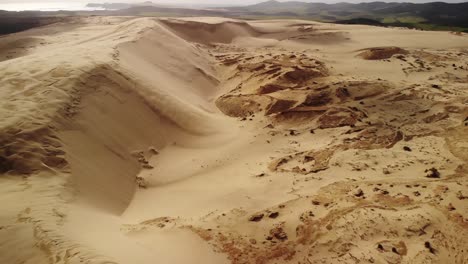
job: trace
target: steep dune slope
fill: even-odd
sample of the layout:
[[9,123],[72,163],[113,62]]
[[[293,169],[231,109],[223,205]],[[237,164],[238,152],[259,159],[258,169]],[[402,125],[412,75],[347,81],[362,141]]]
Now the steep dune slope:
[[235,38],[244,37],[251,37],[258,36],[262,33],[245,22],[233,21],[212,21],[211,23],[195,21],[185,20],[168,19],[160,21],[184,39],[188,41],[202,44],[225,43],[231,43]]
[[[76,40],[67,36],[67,32],[52,35],[48,37],[49,49],[40,49],[29,55],[6,61],[2,65],[2,108],[2,144],[0,164],[1,171],[7,175],[2,180],[5,191],[2,195],[5,199],[13,195],[8,189],[12,186],[26,184],[37,179],[44,188],[53,190],[57,194],[26,187],[24,197],[32,197],[26,203],[25,222],[32,224],[33,229],[49,228],[46,236],[32,238],[38,241],[56,240],[52,245],[48,242],[35,253],[27,254],[2,254],[2,262],[15,263],[21,260],[36,262],[35,254],[46,253],[45,258],[73,262],[75,258],[63,244],[68,244],[71,238],[57,240],[51,232],[60,238],[65,230],[60,230],[68,210],[59,211],[61,196],[70,197],[85,208],[96,208],[109,216],[121,214],[131,201],[137,186],[146,184],[136,178],[142,167],[149,167],[138,152],[144,150],[144,155],[156,155],[158,150],[180,138],[179,144],[189,144],[194,139],[218,133],[230,125],[216,116],[208,102],[218,81],[210,64],[200,50],[171,33],[154,20],[144,19],[116,23],[111,17],[104,25],[91,20],[83,21],[82,30],[75,33]],[[9,224],[14,224],[17,213],[11,213],[2,219],[2,252],[6,252],[13,242],[31,241],[30,237],[14,236]],[[37,203],[42,203],[41,192],[54,201],[42,209]],[[10,204],[12,212],[25,205],[11,200]],[[76,262],[80,259],[95,259],[92,255],[76,257]],[[29,227],[25,223],[19,233],[26,234]],[[67,47],[62,47],[62,40],[68,37]],[[151,56],[146,56],[150,49],[156,52]],[[84,209],[83,220],[89,215]],[[163,43],[172,43],[164,47],[159,47]],[[37,176],[21,177],[28,174]]]

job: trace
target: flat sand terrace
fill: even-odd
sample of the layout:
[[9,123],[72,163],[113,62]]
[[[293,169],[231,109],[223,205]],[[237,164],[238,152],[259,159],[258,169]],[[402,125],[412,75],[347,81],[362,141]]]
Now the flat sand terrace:
[[0,263],[235,263],[465,263],[468,254],[468,35],[394,28],[333,24],[296,20],[243,21],[223,18],[173,18],[81,17],[0,38],[0,201],[3,205],[0,215]]

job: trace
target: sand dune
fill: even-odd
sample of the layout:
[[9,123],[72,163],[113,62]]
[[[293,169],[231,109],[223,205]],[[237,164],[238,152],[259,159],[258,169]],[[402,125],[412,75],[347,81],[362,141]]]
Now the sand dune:
[[188,41],[203,44],[226,43],[231,43],[235,38],[244,37],[251,37],[260,35],[260,32],[259,32],[246,22],[232,21],[223,21],[219,22],[215,21],[211,23],[207,23],[207,21],[197,22],[199,21],[183,21],[175,19],[169,19],[160,21],[182,38]]
[[468,36],[441,32],[432,32],[287,20],[253,21],[246,22],[221,18],[197,18],[163,19],[120,17],[88,17],[6,36],[0,39],[0,198],[3,205],[0,217],[0,263],[384,263],[466,263],[468,243],[467,165],[468,159]]

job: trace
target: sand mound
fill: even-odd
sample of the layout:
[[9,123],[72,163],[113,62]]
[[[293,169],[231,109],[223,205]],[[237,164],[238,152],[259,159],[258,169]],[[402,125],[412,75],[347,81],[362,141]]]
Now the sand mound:
[[202,44],[225,43],[231,43],[235,38],[242,37],[249,37],[258,36],[260,33],[247,23],[243,22],[236,22],[230,21],[219,23],[206,23],[200,22],[169,19],[161,22],[168,27],[181,37],[188,41]]
[[288,89],[288,87],[283,86],[275,84],[268,84],[260,87],[257,92],[259,93],[257,94],[267,94],[272,93],[283,90]]
[[333,128],[345,126],[355,126],[358,120],[362,115],[358,112],[351,110],[353,109],[339,108],[331,108],[318,119],[319,127],[320,129],[329,128]]
[[311,93],[307,85],[317,79],[327,76],[329,73],[324,63],[316,59],[303,55],[293,53],[289,54],[281,53],[268,53],[260,55],[256,54],[252,56],[245,54],[240,55],[236,54],[220,55],[216,56],[222,64],[232,69],[232,75],[228,78],[232,80],[243,79],[236,88],[229,93],[219,97],[216,101],[217,107],[224,113],[230,116],[245,117],[261,112],[265,115],[274,115],[283,113],[304,106],[310,105],[317,101],[324,101],[323,104],[330,100],[322,97],[328,97],[321,94]]
[[187,131],[201,135],[219,132],[223,128],[217,124],[215,116],[210,113],[215,108],[206,103],[214,96],[218,82],[215,70],[211,64],[208,54],[182,39],[162,25],[158,23],[148,30],[141,34],[139,39],[129,43],[125,43],[118,46],[118,54],[120,63],[131,78],[141,83],[140,87],[135,89],[149,104],[156,111],[167,117]]
[[216,104],[221,111],[225,114],[232,117],[247,117],[259,112],[265,111],[267,106],[271,104],[274,98],[268,97],[255,96],[231,95],[227,95],[217,99]]
[[379,60],[391,58],[393,55],[400,54],[405,54],[409,53],[405,50],[401,48],[397,47],[378,47],[374,48],[371,48],[363,50],[360,51],[364,51],[358,54],[358,56],[359,56],[366,60]]
[[301,34],[291,36],[286,39],[301,43],[308,44],[332,44],[334,45],[340,43],[345,43],[350,41],[349,34],[348,32],[317,32],[311,27],[305,27],[297,29]]

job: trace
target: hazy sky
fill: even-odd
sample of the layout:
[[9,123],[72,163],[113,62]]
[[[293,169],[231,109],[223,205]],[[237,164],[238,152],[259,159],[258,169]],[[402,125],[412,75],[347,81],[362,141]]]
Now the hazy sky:
[[[210,4],[214,5],[218,4],[221,5],[242,5],[263,2],[267,0],[237,0],[233,1],[221,0],[152,0],[152,2],[157,3],[162,3],[166,4],[170,3],[175,4]],[[0,0],[0,4],[3,3],[13,3],[30,2],[28,3],[37,2],[83,2],[87,3],[92,2],[96,3],[99,2],[143,2],[147,0]],[[356,3],[361,2],[372,2],[377,0],[311,0],[297,0],[295,1],[312,2],[322,2],[326,3],[347,2],[352,2]],[[425,2],[430,2],[441,1],[439,0],[396,0],[394,1],[383,1],[386,2],[414,2],[418,3]],[[446,0],[442,2],[446,2],[455,3],[460,2],[464,2],[468,1],[468,0]],[[285,0],[281,1],[285,3]]]

